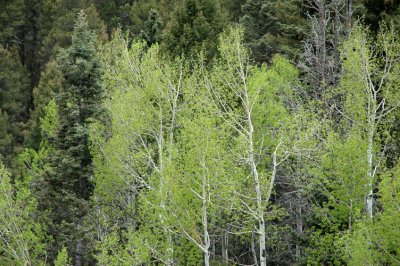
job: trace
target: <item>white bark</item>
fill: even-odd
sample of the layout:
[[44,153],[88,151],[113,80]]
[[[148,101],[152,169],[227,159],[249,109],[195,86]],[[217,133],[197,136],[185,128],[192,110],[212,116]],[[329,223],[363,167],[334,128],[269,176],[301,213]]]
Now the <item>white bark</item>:
[[[254,130],[251,114],[251,109],[249,97],[248,92],[246,86],[243,91],[244,93],[244,103],[245,111],[247,119],[248,131],[248,144],[249,162],[251,169],[251,173],[254,179],[254,183],[256,195],[256,216],[258,223],[259,245],[259,250],[260,266],[266,266],[266,244],[265,239],[266,237],[265,230],[264,207],[262,194],[260,184],[259,174],[257,169],[256,160],[254,154],[254,140],[253,142]],[[245,87],[246,83],[244,72],[242,72],[242,79]]]
[[209,252],[210,244],[210,239],[208,229],[208,218],[207,213],[208,215],[207,209],[209,193],[208,192],[208,179],[206,174],[203,174],[202,187],[202,219],[203,231],[203,235],[204,249],[203,247],[204,262],[205,266],[209,266],[209,262],[210,256]]
[[375,128],[375,115],[373,112],[371,119],[370,128],[368,134],[368,141],[367,158],[368,168],[367,172],[368,186],[368,192],[366,200],[366,211],[371,219],[373,218],[373,177],[373,147]]

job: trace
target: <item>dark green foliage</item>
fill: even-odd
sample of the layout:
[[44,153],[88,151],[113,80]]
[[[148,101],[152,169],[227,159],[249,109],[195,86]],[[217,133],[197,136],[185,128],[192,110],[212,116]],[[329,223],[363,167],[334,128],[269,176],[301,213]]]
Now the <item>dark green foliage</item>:
[[23,31],[24,31],[23,41],[21,43],[20,52],[22,59],[23,64],[25,65],[31,75],[31,88],[37,85],[39,81],[41,68],[40,63],[38,56],[38,51],[40,47],[39,28],[40,30],[39,20],[41,16],[43,0],[31,0],[27,1],[25,0],[25,4],[24,15],[25,18]]
[[28,117],[28,108],[30,100],[29,85],[29,77],[28,73],[21,63],[16,49],[12,47],[11,51],[0,46],[0,101],[1,119],[4,126],[0,128],[3,135],[7,136],[0,142],[4,142],[0,147],[0,153],[5,157],[4,162],[9,166],[15,155],[19,152],[24,140],[24,132],[25,128],[24,124]]
[[222,5],[228,12],[229,16],[229,20],[235,22],[239,22],[240,17],[244,16],[243,15],[242,9],[242,5],[247,1],[245,0],[224,0],[222,1]]
[[43,8],[43,14],[41,18],[40,25],[41,29],[40,33],[40,37],[42,45],[39,52],[40,65],[42,67],[59,52],[60,48],[64,48],[71,44],[71,40],[70,37],[73,31],[77,12],[82,9],[85,11],[90,29],[95,30],[100,39],[106,39],[105,28],[104,24],[100,18],[98,13],[94,5],[89,5],[87,1],[81,0],[68,1],[64,0],[62,1],[57,1],[55,5],[52,1],[45,1]]
[[58,106],[59,124],[58,131],[54,139],[48,139],[55,149],[48,159],[51,167],[45,173],[42,189],[39,193],[40,203],[38,207],[42,210],[48,210],[51,222],[48,226],[49,231],[53,236],[57,244],[51,248],[53,257],[62,245],[66,245],[76,264],[83,263],[88,263],[87,244],[84,236],[83,219],[88,210],[88,200],[94,188],[91,181],[92,171],[92,159],[89,151],[88,134],[88,126],[92,119],[98,117],[101,111],[100,105],[102,98],[101,72],[96,55],[96,34],[89,29],[85,14],[81,12],[78,17],[72,38],[72,45],[67,49],[61,51],[58,60],[63,78],[62,88],[56,100]]
[[96,6],[101,18],[107,25],[107,30],[109,37],[114,29],[121,27],[125,31],[130,24],[131,21],[129,12],[132,4],[132,0],[94,0],[95,6]]
[[55,60],[51,60],[46,66],[44,70],[41,74],[40,82],[39,82],[38,86],[33,89],[33,105],[34,107],[30,115],[30,119],[29,123],[30,131],[27,137],[26,144],[27,146],[38,150],[42,139],[41,134],[40,125],[40,121],[44,114],[44,108],[48,103],[51,99],[55,98],[60,91],[62,86],[63,79],[62,74],[60,68],[58,64]]
[[306,27],[305,11],[303,7],[303,0],[293,0],[289,1],[283,0],[247,0],[242,7],[243,15],[239,21],[245,28],[245,41],[252,52],[254,60],[259,63],[271,61],[273,55],[277,53],[282,53],[293,60],[298,56],[302,46],[302,40],[304,37],[304,31]]
[[226,15],[224,11],[221,7],[219,1],[211,0],[185,0],[181,5],[177,6],[172,18],[167,27],[164,39],[164,49],[173,57],[185,55],[186,59],[195,56],[200,50],[204,50],[206,57],[210,58],[216,54],[217,38],[218,34],[221,33],[226,23]]
[[386,19],[396,14],[396,12],[398,16],[399,12],[400,1],[389,0],[363,0],[366,9],[365,20],[366,24],[370,26],[373,31],[375,31],[379,30],[379,23],[383,20],[381,19]]
[[151,46],[152,44],[160,42],[162,38],[162,33],[161,31],[163,24],[157,11],[153,9],[152,8],[149,12],[147,21],[144,24],[143,29],[140,34],[139,36],[144,39],[147,43],[148,46]]
[[16,0],[12,1],[4,0],[0,0],[0,24],[2,27],[0,30],[0,45],[9,46],[19,44],[22,40],[22,32],[24,24],[24,0]]
[[153,9],[158,13],[158,20],[163,24],[160,24],[162,31],[164,27],[171,18],[171,14],[177,4],[177,1],[171,0],[139,0],[133,2],[130,11],[130,23],[128,27],[129,32],[133,38],[141,37],[142,32],[145,28],[145,24],[149,19],[149,15]]

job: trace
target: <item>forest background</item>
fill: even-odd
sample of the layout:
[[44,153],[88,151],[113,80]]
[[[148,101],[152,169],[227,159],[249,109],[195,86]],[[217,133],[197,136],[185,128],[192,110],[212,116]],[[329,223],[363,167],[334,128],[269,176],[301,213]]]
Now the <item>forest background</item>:
[[31,0],[0,0],[0,203],[0,265],[355,265],[400,265],[400,164],[400,2],[394,0]]

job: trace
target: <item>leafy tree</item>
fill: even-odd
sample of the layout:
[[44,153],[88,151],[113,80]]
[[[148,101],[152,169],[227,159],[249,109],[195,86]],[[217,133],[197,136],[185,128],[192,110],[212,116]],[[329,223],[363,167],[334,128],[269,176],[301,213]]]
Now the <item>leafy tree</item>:
[[[228,226],[229,219],[224,219],[232,214],[229,209],[234,205],[236,199],[229,196],[229,191],[237,191],[240,177],[235,170],[238,170],[232,159],[232,154],[228,151],[234,146],[229,127],[218,115],[218,106],[213,102],[206,78],[209,74],[204,66],[198,66],[191,76],[187,78],[181,96],[186,100],[182,111],[178,143],[179,156],[175,160],[175,164],[178,171],[176,185],[172,193],[172,201],[170,213],[176,218],[178,234],[192,243],[203,255],[204,265],[211,265],[215,262],[216,254],[212,254],[211,244],[217,234]],[[224,256],[223,261],[227,262],[228,258]]]
[[[99,205],[99,239],[102,247],[110,247],[126,261],[133,264],[148,263],[151,258],[169,265],[173,264],[175,248],[170,228],[173,224],[169,217],[169,197],[174,175],[171,161],[175,152],[175,136],[179,94],[182,84],[182,68],[178,65],[169,65],[160,60],[158,45],[153,45],[147,52],[143,42],[135,42],[129,50],[127,42],[119,33],[104,50],[105,83],[111,95],[106,102],[112,121],[112,137],[104,142],[101,135],[94,133],[92,142],[98,143],[95,154],[96,178],[96,190],[95,197]],[[115,255],[102,252],[98,259],[104,263],[113,261]],[[120,247],[115,244],[115,235],[122,228],[127,241],[121,240]],[[129,253],[127,247],[141,243],[134,253]],[[110,188],[117,197],[109,197]],[[96,128],[93,132],[103,132]],[[116,82],[122,86],[115,86]],[[119,206],[118,210],[112,206]]]
[[66,248],[64,247],[63,247],[58,254],[56,259],[55,262],[55,266],[66,266],[71,265],[71,261],[69,257],[68,256],[68,252]]
[[321,177],[318,182],[322,182],[319,190],[325,196],[321,208],[317,208],[321,218],[315,219],[321,230],[316,230],[319,239],[324,239],[324,245],[317,244],[321,249],[314,249],[314,263],[354,263],[362,260],[364,265],[378,263],[376,250],[372,241],[378,241],[374,244],[380,245],[379,240],[373,240],[375,230],[379,230],[379,226],[375,227],[376,216],[380,216],[380,210],[381,206],[377,197],[377,189],[388,183],[384,165],[384,159],[387,151],[388,129],[392,127],[394,119],[393,113],[399,105],[396,87],[399,81],[396,74],[399,66],[397,62],[399,45],[398,36],[390,25],[383,24],[377,37],[375,49],[371,48],[372,38],[368,35],[368,31],[357,25],[350,34],[350,39],[343,44],[342,52],[343,66],[343,74],[338,93],[344,101],[334,107],[341,116],[339,121],[335,126],[338,132],[330,135],[327,142],[328,148],[322,158],[321,171],[317,176]]
[[[246,218],[254,224],[258,238],[259,260],[261,265],[267,265],[267,222],[271,219],[277,219],[281,213],[271,202],[279,167],[290,156],[290,127],[294,124],[288,108],[284,103],[284,98],[288,100],[294,98],[291,89],[296,82],[298,72],[282,57],[276,57],[271,69],[249,67],[249,55],[242,42],[243,30],[239,29],[232,29],[228,34],[224,34],[220,39],[220,47],[221,59],[217,68],[213,69],[214,76],[212,85],[215,96],[215,100],[219,107],[223,119],[227,121],[232,131],[238,133],[238,143],[235,155],[239,158],[244,158],[241,165],[244,175],[252,177],[252,182],[243,185],[238,195],[241,200]],[[266,209],[270,209],[271,217],[266,216]]]
[[0,263],[7,265],[37,265],[45,262],[44,236],[40,224],[35,221],[32,214],[36,207],[37,203],[30,193],[29,186],[30,179],[20,180],[16,181],[14,187],[11,183],[11,174],[7,171],[2,163],[0,163],[0,206],[1,210],[0,215]]

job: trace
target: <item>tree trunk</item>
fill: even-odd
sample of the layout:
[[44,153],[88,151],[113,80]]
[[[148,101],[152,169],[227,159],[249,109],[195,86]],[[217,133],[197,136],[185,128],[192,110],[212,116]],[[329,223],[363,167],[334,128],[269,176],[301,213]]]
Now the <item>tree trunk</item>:
[[[76,242],[75,259],[75,266],[82,266],[83,264],[83,257],[84,247],[83,240],[82,238],[78,238]],[[81,216],[79,219],[77,231],[80,232],[82,229],[83,222],[83,218]]]
[[256,250],[256,247],[255,242],[257,241],[256,239],[256,235],[254,230],[252,231],[251,246],[253,258],[254,264],[256,266],[260,265],[258,263],[258,262]]
[[203,234],[204,247],[203,251],[204,257],[204,262],[205,266],[209,266],[209,262],[210,256],[209,252],[210,244],[210,239],[208,230],[207,203],[208,194],[209,194],[207,190],[208,185],[207,178],[206,174],[203,175],[202,194],[202,201],[203,199],[202,206],[202,214]]
[[326,25],[325,6],[325,2],[326,1],[322,0],[317,1],[317,2],[319,21],[319,25],[318,48],[318,65],[320,76],[320,81],[323,87],[323,89],[325,89],[326,83],[326,75],[325,71],[326,67]]
[[369,123],[368,141],[367,158],[368,168],[367,175],[368,189],[368,193],[366,197],[366,211],[371,219],[373,218],[373,172],[372,174],[373,168],[373,144],[375,128],[375,115],[374,112],[371,116]]
[[266,266],[266,258],[265,229],[264,212],[264,208],[262,202],[262,195],[258,171],[256,165],[254,154],[253,140],[254,130],[251,119],[250,103],[249,101],[247,91],[245,97],[246,100],[245,105],[248,123],[249,131],[248,135],[249,137],[249,158],[251,169],[252,174],[254,179],[256,195],[256,203],[257,213],[259,241],[259,245],[260,265],[262,266]]
[[[303,222],[301,218],[302,211],[301,204],[301,198],[299,194],[298,195],[297,209],[296,220],[296,226],[298,234],[301,235],[303,231]],[[298,262],[301,256],[301,251],[300,246],[297,242],[296,245],[296,258]]]
[[229,247],[228,240],[228,233],[227,235],[226,231],[223,231],[221,238],[222,246],[222,254],[223,262],[224,264],[228,264],[228,245]]

